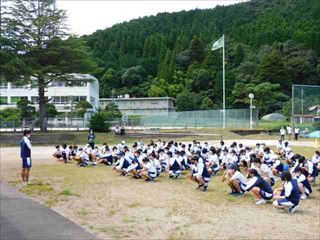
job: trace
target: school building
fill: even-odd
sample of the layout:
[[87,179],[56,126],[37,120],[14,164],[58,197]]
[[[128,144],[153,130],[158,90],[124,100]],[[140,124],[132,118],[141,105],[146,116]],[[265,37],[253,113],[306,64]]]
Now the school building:
[[168,97],[157,97],[135,98],[130,98],[127,94],[123,97],[113,98],[100,98],[100,107],[103,109],[109,104],[113,102],[117,105],[122,115],[159,115],[166,114],[169,112],[175,112],[175,99]]
[[[90,102],[92,106],[96,109],[99,107],[99,83],[97,79],[91,75],[87,74],[69,74],[71,80],[64,82],[56,81],[52,81],[48,86],[45,93],[46,98],[50,100],[49,102],[55,105],[57,111],[62,112],[69,112],[74,109],[77,103],[82,100]],[[31,102],[34,107],[38,108],[38,89],[31,84],[20,86],[15,84],[11,82],[1,82],[0,87],[0,109],[11,107],[16,107],[17,102],[22,99],[27,99]]]

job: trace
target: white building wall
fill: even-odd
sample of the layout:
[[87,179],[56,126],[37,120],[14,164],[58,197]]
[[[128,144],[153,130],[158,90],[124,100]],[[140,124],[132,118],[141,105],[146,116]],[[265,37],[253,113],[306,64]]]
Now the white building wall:
[[[87,82],[86,86],[53,86],[51,85],[46,89],[45,96],[49,98],[49,99],[53,99],[53,97],[70,97],[85,96],[87,101],[90,102],[96,110],[99,106],[99,84],[97,79],[96,79],[89,82]],[[22,87],[14,87],[12,83],[7,83],[7,87],[1,86],[0,91],[0,97],[7,97],[8,104],[1,104],[0,109],[11,107],[15,107],[17,105],[11,101],[13,97],[27,97],[28,100],[31,101],[32,97],[38,97],[38,88],[31,88],[30,84]],[[71,101],[67,103],[56,103],[49,101],[54,104],[58,111],[67,112],[71,110]],[[73,103],[73,104],[75,108],[76,103]],[[36,108],[38,104],[34,104]]]

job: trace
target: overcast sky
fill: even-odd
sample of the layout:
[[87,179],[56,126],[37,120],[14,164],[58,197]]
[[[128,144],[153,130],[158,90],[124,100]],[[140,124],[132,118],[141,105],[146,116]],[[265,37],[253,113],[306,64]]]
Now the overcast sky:
[[61,9],[67,10],[68,24],[71,32],[78,35],[89,34],[99,29],[105,29],[106,27],[110,27],[115,24],[146,16],[155,15],[161,12],[176,12],[184,10],[213,8],[217,5],[229,5],[244,1],[245,0],[209,0],[205,1],[197,0],[190,1],[180,0],[164,0],[160,1],[150,0],[139,1],[131,0],[127,1],[91,0],[84,0],[80,1],[74,0],[57,0],[57,6]]

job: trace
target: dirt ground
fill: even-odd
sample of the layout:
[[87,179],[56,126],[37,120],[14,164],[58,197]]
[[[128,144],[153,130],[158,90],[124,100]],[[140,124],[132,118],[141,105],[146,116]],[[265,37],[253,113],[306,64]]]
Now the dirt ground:
[[[103,239],[117,238],[146,239],[320,239],[319,227],[320,223],[320,197],[319,184],[313,188],[313,193],[310,199],[302,201],[295,214],[289,214],[285,211],[273,209],[271,203],[261,206],[254,205],[252,194],[239,198],[228,195],[228,188],[225,183],[221,183],[221,176],[213,177],[206,193],[195,191],[196,185],[187,180],[185,176],[177,180],[170,179],[165,174],[158,178],[155,183],[146,183],[140,180],[135,180],[130,177],[121,177],[111,171],[110,167],[104,166],[81,168],[73,164],[65,165],[52,159],[51,154],[54,147],[34,147],[32,152],[33,166],[31,173],[33,184],[23,188],[19,181],[20,167],[19,148],[1,148],[1,179],[6,181],[73,221]],[[251,144],[251,140],[247,140],[244,144]]]

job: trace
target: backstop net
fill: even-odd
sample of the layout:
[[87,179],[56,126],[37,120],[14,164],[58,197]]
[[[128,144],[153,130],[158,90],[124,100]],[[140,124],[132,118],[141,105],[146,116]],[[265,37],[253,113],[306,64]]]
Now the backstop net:
[[316,130],[316,123],[320,121],[320,86],[314,85],[293,85],[292,88],[292,114],[291,112],[292,117],[291,121],[294,126],[298,126],[302,131],[305,130],[309,131]]

